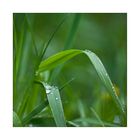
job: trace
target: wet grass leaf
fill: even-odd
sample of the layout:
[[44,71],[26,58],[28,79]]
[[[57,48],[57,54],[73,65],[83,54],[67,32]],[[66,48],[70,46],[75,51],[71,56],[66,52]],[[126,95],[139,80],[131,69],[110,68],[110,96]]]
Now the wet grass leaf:
[[44,88],[46,89],[46,92],[50,107],[55,121],[57,126],[60,127],[65,127],[66,125],[64,114],[62,103],[59,91],[57,87],[53,86],[51,86],[44,84]]
[[43,71],[45,71],[53,68],[57,66],[62,63],[66,62],[67,61],[75,56],[76,56],[83,53],[84,54],[86,54],[90,60],[98,74],[98,75],[105,86],[109,92],[113,100],[118,108],[118,109],[122,115],[124,119],[125,117],[126,119],[126,115],[123,107],[117,95],[114,87],[106,70],[98,56],[94,53],[88,50],[82,51],[84,50],[70,49],[72,50],[68,50],[60,52],[56,54],[41,62],[41,63],[38,70],[39,73]]

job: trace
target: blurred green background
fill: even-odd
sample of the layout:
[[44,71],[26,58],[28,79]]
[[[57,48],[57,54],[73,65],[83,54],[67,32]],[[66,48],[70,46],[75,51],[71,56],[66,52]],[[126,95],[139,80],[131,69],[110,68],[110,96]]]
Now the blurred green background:
[[[57,13],[42,13],[34,14],[36,13],[26,14],[26,19],[24,14],[15,13],[13,16],[14,26],[13,24],[14,30],[14,90],[13,107],[15,112],[22,118],[34,109],[40,102],[46,98],[44,89],[38,84],[33,82],[35,72],[38,60],[38,56],[35,54],[33,46],[36,45],[38,54],[40,54],[44,46],[44,42],[48,41],[51,35],[55,30],[59,23],[64,19],[64,21],[55,34],[46,51],[43,60],[54,54],[63,50],[72,48],[84,50],[87,49],[92,51],[97,54],[103,63],[114,85],[118,95],[124,105],[126,106],[127,98],[127,13],[83,13],[79,14],[71,13],[73,14]],[[74,120],[80,118],[92,118],[93,120],[97,120],[96,114],[91,111],[92,107],[103,121],[111,123],[120,123],[119,114],[112,100],[104,86],[101,82],[96,72],[86,56],[80,55],[65,63],[58,75],[54,76],[54,70],[47,73],[46,76],[51,85],[55,85],[60,87],[70,80],[73,79],[61,92],[61,96],[64,109],[65,116],[67,120]],[[53,122],[49,124],[42,118],[47,117],[51,117],[51,112],[49,107],[47,107],[29,123],[32,125],[37,126],[53,126]],[[80,126],[99,126],[85,121],[83,122],[79,122]],[[24,107],[22,107],[23,101],[24,98],[29,98]],[[34,39],[30,37],[33,35]]]

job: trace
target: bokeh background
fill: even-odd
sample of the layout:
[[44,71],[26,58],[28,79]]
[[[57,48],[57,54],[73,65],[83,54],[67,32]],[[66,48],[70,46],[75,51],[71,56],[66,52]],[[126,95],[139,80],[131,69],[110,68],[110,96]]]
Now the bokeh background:
[[[118,95],[120,99],[124,106],[127,106],[127,13],[81,13],[77,14],[73,13],[72,14],[58,13],[43,13],[37,14],[33,13],[31,14],[26,14],[27,19],[31,30],[34,37],[34,41],[36,45],[39,53],[42,49],[43,45],[50,37],[60,22],[64,19],[63,23],[55,34],[46,51],[45,55],[43,59],[45,59],[54,54],[63,50],[74,48],[75,49],[90,50],[97,54],[103,63],[114,85]],[[65,64],[58,75],[51,81],[51,84],[60,87],[70,80],[73,79],[61,92],[61,96],[65,115],[67,120],[74,120],[80,118],[91,118],[96,121],[96,115],[91,110],[92,107],[94,110],[103,121],[111,123],[119,123],[119,114],[113,102],[106,89],[100,80],[96,72],[87,57],[83,55],[79,55],[66,63]],[[27,90],[27,85],[31,85],[28,80],[34,73],[32,68],[37,60],[36,56],[32,54],[32,50],[30,49],[32,45],[28,37],[28,28],[22,24],[24,24],[24,14],[18,14],[14,13],[14,25],[16,28],[16,36],[19,45],[23,37],[24,46],[22,52],[26,52],[20,54],[22,61],[19,60],[21,69],[16,78],[18,79],[15,84],[16,92],[14,92],[14,110],[17,112],[24,95],[23,91]],[[25,116],[46,97],[43,89],[38,85],[34,83],[33,87],[28,91],[32,97],[35,96],[33,100],[30,98],[22,115]],[[47,126],[48,124],[43,119],[44,117],[51,116],[51,113],[49,107],[40,113],[39,119],[34,119],[29,123],[36,126]],[[84,121],[86,122],[78,122],[82,126],[97,126],[92,123]],[[51,71],[45,75],[50,79],[54,73]],[[53,127],[53,122],[49,124]],[[16,52],[14,48],[14,53]]]

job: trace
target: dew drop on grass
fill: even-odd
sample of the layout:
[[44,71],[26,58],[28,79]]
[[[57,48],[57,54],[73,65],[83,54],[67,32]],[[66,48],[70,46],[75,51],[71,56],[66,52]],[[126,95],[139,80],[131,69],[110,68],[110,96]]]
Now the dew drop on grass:
[[52,93],[51,92],[52,88],[50,85],[46,84],[45,87],[47,95],[48,94]]
[[50,94],[51,90],[52,89],[46,89],[46,93],[49,94]]
[[112,86],[113,91],[116,93],[115,88]]
[[112,85],[112,89],[116,97],[118,98],[118,95],[117,95],[114,87]]
[[[54,92],[53,91],[59,88],[56,86],[51,86],[46,83],[44,85],[46,91],[46,95],[47,94],[53,95]],[[55,100],[58,100],[58,97],[56,97]]]
[[86,49],[85,51],[89,53],[91,53],[91,51]]

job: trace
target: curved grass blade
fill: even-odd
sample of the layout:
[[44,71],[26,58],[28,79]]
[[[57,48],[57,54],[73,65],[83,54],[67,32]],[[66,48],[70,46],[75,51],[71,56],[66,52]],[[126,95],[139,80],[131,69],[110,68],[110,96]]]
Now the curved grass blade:
[[48,105],[48,101],[46,100],[44,101],[38,105],[35,109],[24,118],[23,117],[22,124],[25,125],[35,116],[39,113]]
[[102,81],[109,92],[111,97],[112,97],[118,108],[121,114],[122,112],[123,116],[125,116],[125,112],[123,107],[117,95],[114,87],[110,79],[108,74],[107,73],[107,72],[104,67],[101,61],[98,56],[94,53],[88,50],[84,51],[83,51],[89,58],[91,62],[95,68],[97,72],[99,77],[100,77],[101,81]]
[[13,126],[16,127],[21,127],[22,125],[21,121],[16,112],[13,112]]
[[[71,49],[73,46],[74,41],[76,37],[77,30],[80,22],[81,16],[81,14],[77,13],[79,14],[75,14],[74,17],[74,19],[72,25],[70,29],[70,32],[69,33],[65,44],[63,50]],[[53,70],[51,75],[50,80],[49,82],[52,83],[54,83],[55,80],[61,71],[64,65],[65,64],[61,64],[60,66]]]
[[59,64],[63,63],[75,56],[83,52],[80,50],[76,50],[72,49],[70,50],[63,51],[61,52],[56,54],[41,62],[41,64],[39,66],[38,73],[41,72],[48,70],[49,70],[55,67]]
[[58,88],[53,86],[52,87],[44,83],[44,85],[43,83],[45,90],[46,88],[46,92],[48,99],[51,110],[54,117],[54,119],[56,123],[57,127],[66,127],[66,123],[63,110],[61,99]]
[[118,108],[118,109],[123,116],[124,119],[126,119],[126,114],[122,105],[117,95],[113,85],[103,65],[101,61],[96,54],[92,52],[87,50],[85,51],[74,49],[70,49],[72,50],[68,50],[60,52],[56,54],[41,62],[40,67],[39,65],[38,73],[51,69],[57,66],[62,63],[63,63],[77,55],[81,54],[82,53],[86,54],[89,58],[91,62],[95,68],[95,69],[97,72],[101,80],[109,92],[113,100]]

